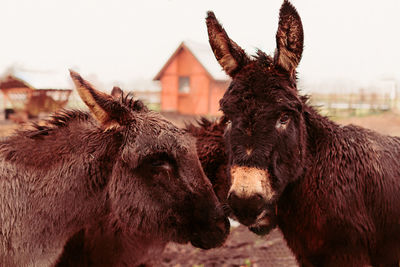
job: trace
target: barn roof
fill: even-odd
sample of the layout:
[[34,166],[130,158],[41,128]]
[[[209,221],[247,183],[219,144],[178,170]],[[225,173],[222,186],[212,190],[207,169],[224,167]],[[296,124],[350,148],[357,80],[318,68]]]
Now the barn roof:
[[69,80],[69,76],[67,71],[57,71],[53,70],[49,71],[35,71],[31,70],[15,69],[11,75],[9,75],[2,79],[0,77],[0,88],[2,89],[11,88],[26,87],[38,89],[70,89],[72,85],[71,81]]
[[214,80],[220,80],[224,81],[229,80],[229,77],[225,74],[215,58],[210,46],[208,44],[200,43],[195,42],[186,40],[181,43],[172,55],[167,61],[155,77],[154,80],[159,80],[165,70],[172,61],[181,50],[185,48],[193,55],[204,68],[208,73]]
[[7,75],[6,77],[0,80],[0,89],[21,88],[32,88],[32,86],[20,79],[12,75]]

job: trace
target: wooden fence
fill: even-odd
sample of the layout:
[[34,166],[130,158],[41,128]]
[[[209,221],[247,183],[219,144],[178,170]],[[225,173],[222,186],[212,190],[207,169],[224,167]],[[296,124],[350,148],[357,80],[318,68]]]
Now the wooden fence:
[[397,104],[396,98],[393,97],[389,94],[366,93],[360,92],[361,93],[341,94],[337,94],[333,93],[327,94],[316,94],[314,93],[310,95],[310,100],[311,104],[320,108],[322,112],[328,115],[335,116],[339,116],[362,115],[390,110],[396,106]]

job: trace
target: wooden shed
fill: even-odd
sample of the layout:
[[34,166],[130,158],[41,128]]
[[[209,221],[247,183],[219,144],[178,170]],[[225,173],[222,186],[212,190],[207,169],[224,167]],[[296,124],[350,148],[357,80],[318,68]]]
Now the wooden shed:
[[214,56],[210,47],[208,44],[201,44],[189,41],[184,41],[178,47],[155,77],[154,80],[159,80],[161,83],[161,111],[177,112],[182,114],[203,115],[219,115],[219,102],[228,86],[230,81],[228,77],[222,70]]
[[6,119],[10,118],[19,122],[23,122],[30,118],[36,118],[42,113],[49,113],[54,112],[64,107],[67,103],[72,90],[70,89],[37,89],[25,81],[12,75],[9,75],[0,80],[0,91],[2,92],[3,96],[5,116]]

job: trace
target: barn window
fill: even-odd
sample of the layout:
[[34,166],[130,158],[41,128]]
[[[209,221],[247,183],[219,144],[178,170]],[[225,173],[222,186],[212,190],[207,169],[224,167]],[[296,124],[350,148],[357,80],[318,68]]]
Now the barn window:
[[190,81],[189,77],[179,77],[179,93],[189,93],[190,89]]

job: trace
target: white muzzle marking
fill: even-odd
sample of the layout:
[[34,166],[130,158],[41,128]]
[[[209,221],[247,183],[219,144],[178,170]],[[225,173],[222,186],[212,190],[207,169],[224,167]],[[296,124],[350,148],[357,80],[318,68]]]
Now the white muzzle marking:
[[271,186],[270,177],[268,171],[260,169],[255,167],[237,166],[232,166],[230,172],[232,185],[229,192],[235,192],[236,195],[241,198],[248,198],[254,195],[258,194],[262,196],[267,202],[271,200],[275,194]]

